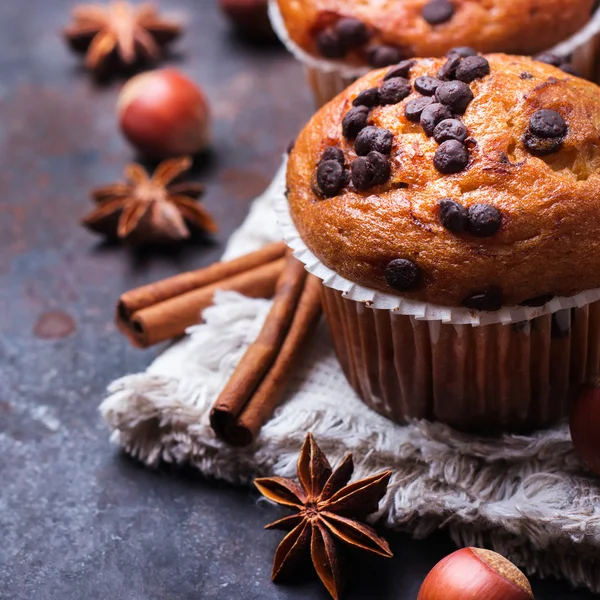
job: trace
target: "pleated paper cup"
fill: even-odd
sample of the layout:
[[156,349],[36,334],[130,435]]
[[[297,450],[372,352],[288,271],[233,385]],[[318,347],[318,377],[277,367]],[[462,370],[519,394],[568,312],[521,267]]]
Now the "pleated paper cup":
[[324,286],[322,294],[325,313],[339,360],[351,384],[366,404],[390,419],[400,424],[412,419],[425,419],[443,422],[457,429],[479,433],[524,432],[553,425],[568,417],[571,398],[583,381],[598,374],[600,367],[600,302],[541,316],[527,322],[507,325],[499,324],[481,326],[445,324],[439,321],[422,320],[385,309],[375,309],[344,297],[340,291]]
[[[339,94],[352,83],[372,69],[368,67],[359,67],[346,64],[341,61],[334,61],[316,58],[297,45],[290,37],[279,8],[277,0],[269,0],[269,14],[272,26],[277,35],[288,50],[304,66],[308,83],[313,93],[317,107],[322,106]],[[573,65],[583,77],[592,81],[600,82],[600,7],[585,27],[569,39],[546,51],[567,57],[571,57]]]
[[493,313],[411,301],[352,283],[327,267],[308,249],[294,226],[284,194],[285,177],[283,172],[277,205],[278,216],[285,240],[309,271],[323,281],[322,296],[324,312],[339,360],[350,383],[367,405],[397,423],[419,418],[440,421],[460,430],[480,433],[525,432],[555,424],[568,416],[571,399],[582,383],[600,374],[600,288],[566,298],[555,298],[542,307],[507,307]]

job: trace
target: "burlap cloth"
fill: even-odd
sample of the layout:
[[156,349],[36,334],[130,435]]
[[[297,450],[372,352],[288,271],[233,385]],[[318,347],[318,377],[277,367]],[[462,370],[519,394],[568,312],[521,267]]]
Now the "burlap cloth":
[[[525,436],[504,436],[500,438],[480,438],[456,432],[440,424],[419,421],[403,427],[395,425],[366,407],[348,384],[337,361],[325,327],[321,324],[311,345],[296,368],[285,401],[252,447],[240,450],[227,447],[216,439],[207,421],[211,405],[250,343],[257,335],[271,303],[222,292],[217,294],[215,306],[204,312],[205,323],[192,328],[186,338],[167,349],[144,373],[129,375],[112,383],[100,411],[112,430],[111,439],[148,466],[164,462],[192,465],[205,474],[246,486],[254,477],[267,475],[294,476],[297,455],[306,432],[311,431],[334,464],[351,451],[357,464],[355,478],[362,478],[385,469],[393,470],[389,489],[375,518],[391,528],[407,530],[420,538],[443,526],[458,544],[484,546],[503,553],[530,574],[561,577],[600,593],[600,480],[589,473],[574,453],[567,425]],[[281,172],[269,189],[255,201],[248,219],[231,239],[225,257],[243,254],[281,237],[273,207],[281,189]]]

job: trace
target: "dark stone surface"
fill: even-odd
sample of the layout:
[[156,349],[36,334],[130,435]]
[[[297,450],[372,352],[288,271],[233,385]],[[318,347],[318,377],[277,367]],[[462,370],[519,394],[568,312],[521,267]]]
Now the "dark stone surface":
[[[0,596],[1,600],[146,600],[327,598],[316,579],[290,586],[275,586],[269,582],[270,561],[281,534],[261,529],[280,512],[258,500],[255,493],[205,481],[193,473],[164,468],[156,472],[142,468],[112,446],[96,409],[110,379],[145,368],[158,350],[143,352],[132,349],[115,330],[111,314],[118,294],[134,286],[215,260],[221,253],[224,241],[244,217],[249,201],[270,179],[289,140],[311,113],[310,97],[301,85],[302,71],[281,49],[255,49],[233,40],[215,5],[207,0],[179,0],[168,4],[190,16],[190,27],[171,61],[205,86],[215,112],[213,156],[195,174],[209,187],[205,203],[221,223],[222,231],[213,245],[187,246],[171,253],[133,253],[122,247],[104,245],[76,224],[91,206],[87,194],[89,188],[117,180],[132,154],[115,127],[114,108],[120,82],[97,88],[55,34],[67,20],[70,2],[62,0],[0,1],[0,453]],[[363,559],[354,571],[348,598],[414,599],[427,570],[454,547],[443,533],[423,543],[389,533],[396,559],[389,561]],[[586,600],[589,594],[571,592],[565,583],[532,581],[537,600]]]

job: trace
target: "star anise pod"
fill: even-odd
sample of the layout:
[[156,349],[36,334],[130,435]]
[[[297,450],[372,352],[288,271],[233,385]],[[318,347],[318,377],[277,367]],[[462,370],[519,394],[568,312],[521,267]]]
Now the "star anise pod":
[[192,163],[190,156],[163,161],[150,178],[142,166],[134,163],[127,166],[124,174],[130,183],[116,183],[92,191],[92,197],[100,205],[82,220],[83,224],[91,230],[111,237],[115,237],[135,243],[153,242],[157,243],[174,242],[189,238],[193,230],[201,230],[211,233],[218,231],[216,223],[206,210],[196,201],[203,192],[203,186],[193,183],[169,185],[178,176],[189,169]]
[[86,54],[86,67],[95,72],[105,72],[115,59],[122,66],[131,66],[142,60],[155,63],[161,56],[163,47],[177,38],[182,32],[180,25],[160,17],[155,7],[146,3],[135,7],[123,0],[115,0],[107,5],[89,4],[78,6],[73,10],[73,23],[64,30],[64,35],[67,41],[74,50]]
[[359,481],[348,484],[354,469],[352,455],[348,454],[334,472],[325,456],[309,432],[304,442],[298,460],[297,471],[300,484],[288,479],[277,477],[256,479],[254,483],[262,495],[274,502],[296,510],[296,514],[285,517],[267,526],[266,529],[281,529],[290,531],[282,541],[276,551],[272,574],[273,581],[277,581],[292,573],[309,549],[313,565],[319,577],[333,598],[337,600],[340,596],[345,580],[342,544],[389,558],[393,556],[387,542],[376,533],[374,529],[358,520],[377,510],[380,499],[385,495],[391,472],[387,471]]

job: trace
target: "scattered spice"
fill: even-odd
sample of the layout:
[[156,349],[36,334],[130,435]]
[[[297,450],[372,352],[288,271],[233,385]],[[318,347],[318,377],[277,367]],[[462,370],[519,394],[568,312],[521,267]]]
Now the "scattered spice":
[[343,565],[343,548],[338,542],[388,558],[392,558],[392,553],[386,541],[378,535],[372,527],[360,522],[367,515],[377,510],[380,499],[385,495],[391,472],[387,471],[348,485],[354,469],[352,455],[348,454],[334,472],[325,456],[309,432],[306,437],[299,456],[297,470],[299,482],[279,477],[256,479],[254,483],[262,495],[274,502],[296,510],[296,514],[285,517],[267,526],[266,529],[280,529],[290,531],[282,541],[276,551],[272,574],[273,581],[282,580],[294,570],[306,553],[310,553],[315,570],[332,597],[336,600],[340,598],[345,580]]
[[219,289],[236,291],[249,297],[271,298],[282,271],[286,246],[282,241],[269,244],[259,250],[232,260],[217,262],[205,268],[180,274],[130,290],[120,297],[116,312],[116,321],[119,328],[135,346],[145,348],[184,334],[187,327],[196,324],[203,310],[212,304],[215,291]]
[[271,416],[282,398],[290,377],[294,371],[305,343],[314,330],[321,313],[320,295],[322,284],[317,277],[307,274],[303,265],[289,253],[285,265],[276,286],[273,304],[257,338],[248,348],[229,380],[215,402],[210,414],[210,423],[217,436],[228,444],[235,446],[245,446],[253,442],[263,425]]
[[203,310],[212,304],[215,290],[231,290],[255,298],[275,298],[258,338],[249,347],[226,385],[216,400],[210,414],[210,423],[217,436],[232,446],[245,446],[251,444],[283,398],[290,378],[311,335],[314,331],[321,314],[321,295],[322,283],[317,277],[306,273],[303,265],[293,257],[283,242],[275,242],[259,250],[230,261],[218,262],[199,270],[181,274],[126,292],[119,300],[116,312],[116,321],[119,328],[134,346],[145,348],[183,334],[188,327],[197,323]]
[[164,47],[176,39],[183,31],[178,23],[162,18],[152,4],[145,3],[135,7],[125,0],[115,0],[107,5],[87,4],[75,7],[73,11],[73,23],[64,30],[64,36],[73,50],[85,54],[85,63],[87,68],[97,73],[105,73],[115,66],[132,66],[140,61],[155,62],[160,58]]
[[203,192],[203,186],[193,183],[170,185],[173,180],[190,168],[192,162],[189,156],[165,161],[158,166],[150,178],[142,166],[134,163],[126,166],[125,175],[129,183],[117,183],[94,190],[92,196],[99,206],[83,219],[82,223],[93,231],[111,237],[115,237],[135,244],[176,242],[189,238],[192,232],[198,230],[214,233],[218,229],[214,220],[202,206],[195,202]]

